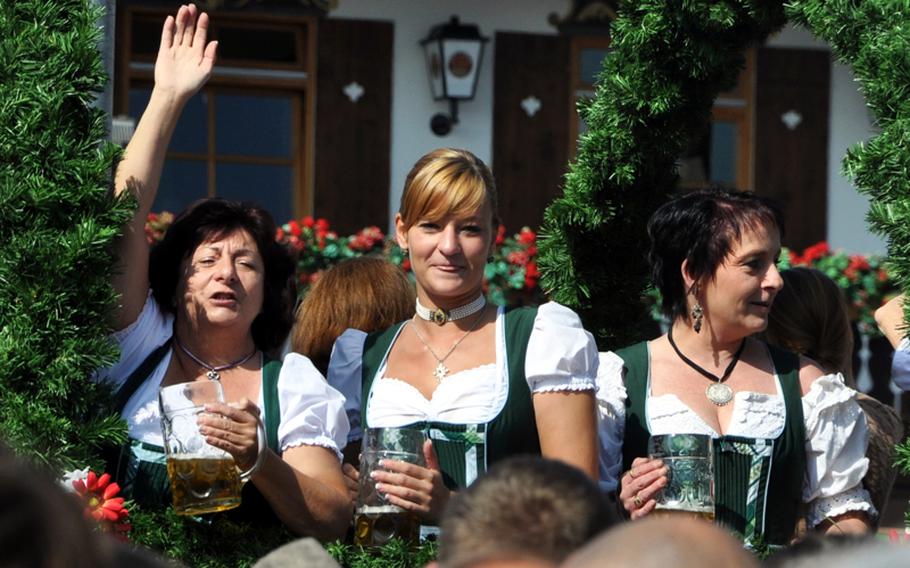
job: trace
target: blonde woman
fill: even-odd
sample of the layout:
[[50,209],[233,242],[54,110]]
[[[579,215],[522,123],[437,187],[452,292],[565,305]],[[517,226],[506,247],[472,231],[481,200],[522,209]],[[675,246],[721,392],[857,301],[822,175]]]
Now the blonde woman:
[[373,335],[349,330],[337,341],[329,368],[329,382],[359,402],[361,427],[417,427],[425,430],[430,438],[425,446],[427,468],[393,461],[375,475],[389,502],[419,515],[426,523],[436,522],[452,491],[467,486],[492,463],[512,454],[538,454],[574,465],[596,480],[597,470],[594,398],[597,357],[596,345],[573,311],[552,302],[533,309],[506,310],[489,304],[484,297],[484,270],[495,239],[497,195],[491,172],[479,158],[464,150],[440,149],[423,156],[408,174],[396,223],[397,242],[408,254],[417,285],[416,313],[405,322]]

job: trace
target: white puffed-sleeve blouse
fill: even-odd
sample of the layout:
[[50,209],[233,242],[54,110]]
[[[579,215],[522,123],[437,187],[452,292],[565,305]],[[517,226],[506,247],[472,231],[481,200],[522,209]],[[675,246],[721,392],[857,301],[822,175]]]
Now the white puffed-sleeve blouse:
[[[845,385],[840,374],[818,377],[802,399],[806,438],[805,444],[807,469],[802,494],[803,501],[808,504],[807,523],[811,529],[828,517],[838,516],[850,511],[865,511],[873,517],[878,514],[861,482],[868,468],[868,460],[865,456],[868,440],[868,432],[865,417],[855,399],[856,392]],[[613,352],[600,353],[597,399],[602,485],[616,489],[621,474],[626,392],[623,382],[623,360]],[[785,426],[786,412],[779,379],[775,374],[778,394],[770,394],[740,391],[734,394],[734,409],[726,435],[754,438],[777,438]],[[680,432],[708,434],[716,438],[720,435],[672,393],[659,396],[649,396],[645,406],[649,429],[653,435]]]
[[[500,307],[497,313],[495,333],[496,361],[449,375],[438,386],[430,399],[425,398],[416,388],[401,379],[385,376],[386,362],[385,357],[373,382],[368,414],[369,425],[377,427],[395,427],[423,421],[435,421],[462,424],[486,423],[496,417],[506,404],[509,383],[504,321],[504,309]],[[564,306],[551,302],[539,306],[529,340],[525,364],[526,381],[532,393],[559,391],[594,391],[598,362],[596,345],[591,334],[584,330],[577,314]],[[362,438],[360,412],[362,381],[362,356],[366,334],[349,328],[335,343],[328,370],[328,382],[345,395],[345,406],[351,426],[350,441]]]
[[[292,352],[284,358],[278,381],[280,416],[278,439],[281,452],[300,445],[315,445],[331,449],[341,459],[340,449],[344,447],[349,429],[344,410],[344,400],[341,394],[330,387],[308,358]],[[121,358],[115,365],[99,372],[94,379],[109,382],[116,388],[122,386],[131,373],[157,348],[169,339],[173,332],[173,316],[162,312],[157,303],[150,295],[136,321],[126,328],[114,334],[113,338],[121,348]],[[158,446],[163,445],[157,394],[173,354],[170,350],[152,373],[127,402],[122,414],[128,425],[129,437]],[[265,411],[261,389],[257,404],[264,416]]]

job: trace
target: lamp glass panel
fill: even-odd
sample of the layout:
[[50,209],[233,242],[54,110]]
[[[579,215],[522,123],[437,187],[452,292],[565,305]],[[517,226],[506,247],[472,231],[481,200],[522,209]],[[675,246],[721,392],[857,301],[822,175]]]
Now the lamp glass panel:
[[434,100],[439,100],[445,98],[445,90],[440,41],[433,41],[425,44],[424,49],[427,68],[431,91]]
[[482,52],[482,42],[469,40],[455,39],[448,39],[443,41],[443,57],[446,80],[447,93],[450,98],[467,99],[473,98]]

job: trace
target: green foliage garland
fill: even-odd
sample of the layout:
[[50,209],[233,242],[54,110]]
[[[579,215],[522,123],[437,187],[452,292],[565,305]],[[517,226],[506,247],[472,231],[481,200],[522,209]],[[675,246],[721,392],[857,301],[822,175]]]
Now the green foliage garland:
[[594,331],[601,350],[619,347],[642,338],[648,314],[641,299],[648,282],[646,222],[651,213],[673,193],[676,182],[675,163],[693,135],[707,123],[716,94],[734,85],[743,62],[744,49],[785,24],[782,4],[765,0],[688,1],[636,0],[621,3],[612,28],[612,50],[605,60],[594,98],[579,109],[590,130],[581,137],[578,154],[566,177],[564,195],[549,205],[541,231],[540,260],[543,287],[553,299],[579,311],[587,329]]
[[100,10],[87,0],[19,0],[0,3],[0,188],[0,376],[0,432],[15,451],[60,471],[98,464],[98,447],[125,439],[125,427],[120,417],[100,410],[110,399],[108,391],[88,380],[94,370],[116,360],[117,350],[109,343],[107,317],[116,300],[110,283],[114,265],[110,246],[130,214],[131,204],[109,198],[110,171],[117,154],[116,147],[105,143],[105,114],[91,105],[106,82],[98,51]]

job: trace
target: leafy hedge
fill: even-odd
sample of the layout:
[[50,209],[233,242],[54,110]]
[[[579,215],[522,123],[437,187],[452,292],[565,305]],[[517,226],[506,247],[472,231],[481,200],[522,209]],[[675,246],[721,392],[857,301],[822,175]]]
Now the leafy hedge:
[[19,454],[59,471],[98,464],[99,447],[124,441],[126,430],[121,418],[104,409],[111,398],[107,390],[88,380],[93,371],[116,360],[117,352],[108,340],[107,317],[116,300],[110,282],[115,266],[110,246],[131,215],[132,204],[110,198],[111,168],[118,154],[115,146],[105,143],[105,114],[91,105],[106,81],[98,51],[100,10],[87,0],[21,0],[0,3],[0,245],[0,431],[5,442]]

